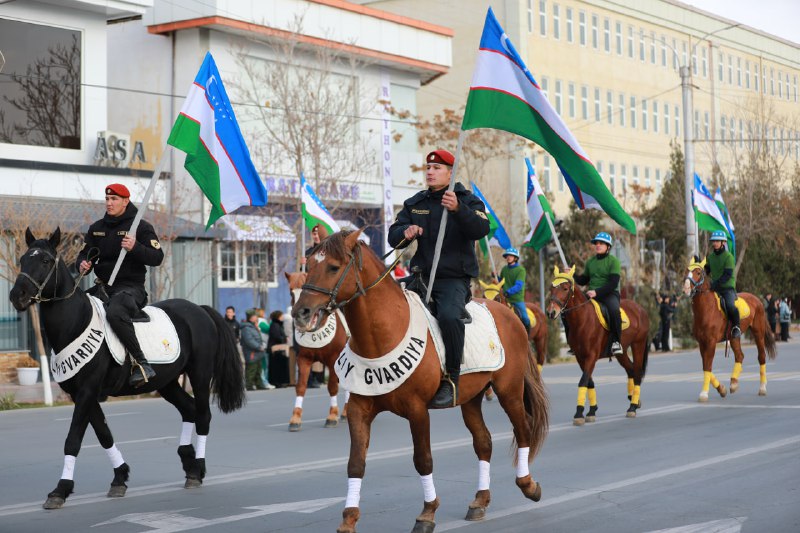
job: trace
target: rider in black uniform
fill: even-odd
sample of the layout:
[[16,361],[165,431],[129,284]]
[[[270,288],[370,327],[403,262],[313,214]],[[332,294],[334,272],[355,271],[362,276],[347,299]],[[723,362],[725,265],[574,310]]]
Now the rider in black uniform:
[[[147,303],[147,294],[144,285],[147,266],[159,266],[165,257],[153,225],[142,219],[138,227],[135,238],[127,234],[138,210],[130,201],[130,193],[123,184],[110,184],[105,189],[106,215],[91,225],[84,239],[84,245],[75,263],[83,275],[94,269],[98,282],[103,284],[109,299],[107,306],[107,320],[132,357],[136,361],[129,382],[132,386],[140,386],[155,376],[155,372],[145,358],[134,332],[133,322]],[[112,287],[107,284],[122,248],[128,250]]]
[[478,275],[478,265],[474,250],[474,242],[489,233],[489,222],[482,202],[460,183],[456,183],[453,191],[446,190],[450,182],[454,156],[446,150],[436,150],[426,156],[426,182],[429,188],[418,193],[406,201],[389,230],[388,243],[395,248],[405,239],[402,247],[408,246],[412,240],[417,239],[417,249],[411,261],[411,268],[419,267],[424,280],[429,281],[443,209],[450,211],[432,291],[432,299],[442,335],[446,353],[446,373],[429,407],[434,408],[452,407],[457,404],[457,389],[464,344],[465,326],[463,322],[464,311],[470,295],[470,280]]

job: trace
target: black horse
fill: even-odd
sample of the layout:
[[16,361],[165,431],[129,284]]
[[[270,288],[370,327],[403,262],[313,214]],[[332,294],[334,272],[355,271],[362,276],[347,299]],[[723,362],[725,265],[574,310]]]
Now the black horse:
[[[129,386],[130,362],[120,365],[113,360],[105,341],[89,362],[72,377],[59,384],[75,403],[71,424],[64,446],[64,469],[56,488],[49,493],[43,508],[54,509],[61,508],[74,489],[73,468],[88,424],[92,425],[99,441],[111,460],[114,473],[108,497],[124,497],[130,470],[116,446],[100,405],[100,399],[109,396],[121,396],[156,391],[180,411],[183,423],[178,452],[186,478],[185,488],[199,487],[205,475],[205,441],[208,434],[211,416],[209,401],[212,388],[220,410],[229,413],[242,407],[246,400],[241,366],[234,336],[217,311],[207,306],[199,306],[185,300],[173,299],[154,304],[166,312],[174,324],[180,340],[181,352],[176,362],[157,366],[157,376],[140,388],[134,389]],[[92,305],[87,295],[78,288],[57,250],[61,237],[58,227],[50,238],[37,240],[28,228],[26,232],[27,252],[20,258],[20,273],[10,293],[10,299],[17,311],[23,311],[35,302],[41,302],[42,325],[54,350],[57,354],[85,331],[92,317]],[[178,379],[185,372],[191,381],[194,397],[190,396],[179,384]],[[197,435],[197,451],[191,442],[193,429]]]

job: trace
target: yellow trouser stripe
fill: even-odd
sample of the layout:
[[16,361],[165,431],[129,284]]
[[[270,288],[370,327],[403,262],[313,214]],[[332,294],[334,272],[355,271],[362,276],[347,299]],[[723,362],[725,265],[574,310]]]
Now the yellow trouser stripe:
[[740,374],[742,370],[742,364],[738,362],[737,361],[734,365],[731,377],[733,379],[738,379]]
[[597,398],[596,389],[594,388],[589,388],[588,391],[588,397],[590,406],[596,406],[597,404]]
[[632,394],[631,403],[635,405],[639,404],[640,398],[640,386],[635,386]]
[[764,364],[760,365],[760,383],[764,385],[767,381],[766,372],[766,366],[767,365]]
[[708,371],[704,371],[704,377],[702,391],[707,393],[709,390],[709,385],[712,379],[713,374],[712,373]]
[[627,389],[628,395],[632,395],[634,388],[634,382],[633,378],[628,378],[627,383]]
[[577,405],[582,407],[585,406],[585,402],[587,393],[587,387],[578,387]]

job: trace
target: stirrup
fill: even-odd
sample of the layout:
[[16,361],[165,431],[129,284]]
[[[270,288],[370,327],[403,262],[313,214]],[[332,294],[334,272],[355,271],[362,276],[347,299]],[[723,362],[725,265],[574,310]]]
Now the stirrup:
[[742,333],[740,327],[738,326],[734,326],[731,328],[731,332],[730,337],[733,338],[740,338]]
[[[138,388],[148,383],[150,378],[155,376],[155,372],[150,366],[150,371],[154,373],[149,377],[147,372],[143,365],[139,361],[129,354],[131,362],[131,375],[129,378],[129,384]],[[141,380],[136,375],[137,371],[141,374]],[[147,363],[149,367],[149,363]]]

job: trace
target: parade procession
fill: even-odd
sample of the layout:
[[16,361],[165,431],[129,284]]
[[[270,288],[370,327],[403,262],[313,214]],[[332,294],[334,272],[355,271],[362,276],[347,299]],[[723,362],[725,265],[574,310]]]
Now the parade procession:
[[800,345],[793,342],[795,290],[800,290],[800,30],[800,5],[790,1],[619,0],[0,0],[0,293],[0,466],[0,533],[53,531],[398,532],[800,532],[800,426],[789,417],[800,410]]

